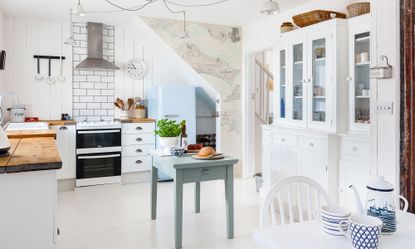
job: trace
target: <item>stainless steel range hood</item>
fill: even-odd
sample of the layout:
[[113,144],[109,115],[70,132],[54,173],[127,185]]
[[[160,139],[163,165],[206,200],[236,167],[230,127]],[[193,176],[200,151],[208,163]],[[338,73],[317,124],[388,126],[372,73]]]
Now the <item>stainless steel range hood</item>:
[[83,69],[104,70],[115,70],[120,68],[104,59],[103,58],[103,23],[98,23],[88,22],[87,25],[87,58],[80,63],[74,68],[79,69]]

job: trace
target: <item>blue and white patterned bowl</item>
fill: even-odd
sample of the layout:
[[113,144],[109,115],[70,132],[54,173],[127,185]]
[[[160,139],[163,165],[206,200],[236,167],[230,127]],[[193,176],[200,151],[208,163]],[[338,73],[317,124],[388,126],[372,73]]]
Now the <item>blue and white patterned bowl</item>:
[[176,157],[180,157],[183,156],[183,155],[185,151],[185,149],[181,147],[171,147],[170,150],[171,155]]
[[326,233],[333,236],[344,236],[344,232],[340,231],[340,227],[344,229],[347,229],[347,225],[341,225],[339,228],[339,223],[343,221],[347,221],[350,215],[351,215],[350,211],[340,206],[332,205],[327,205],[322,207],[321,206],[320,214],[323,230]]

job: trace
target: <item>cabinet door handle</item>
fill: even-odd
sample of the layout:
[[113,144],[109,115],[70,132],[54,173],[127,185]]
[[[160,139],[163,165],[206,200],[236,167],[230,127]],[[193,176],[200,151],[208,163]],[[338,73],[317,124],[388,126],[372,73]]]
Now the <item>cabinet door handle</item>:
[[201,172],[202,175],[208,175],[209,173],[209,169],[202,169]]
[[311,83],[311,79],[307,79],[307,83]]
[[137,149],[136,152],[139,153],[143,152],[142,149]]
[[305,78],[304,80],[303,78],[302,83],[306,83],[307,82]]
[[352,77],[346,77],[347,82],[348,81],[352,81]]
[[281,141],[284,142],[287,140],[285,138],[281,138]]
[[140,142],[141,141],[144,139],[140,138],[136,138],[136,141]]
[[310,142],[309,145],[310,147],[314,147],[314,143],[312,142]]
[[142,161],[140,160],[138,160],[134,163],[138,164],[142,164]]
[[61,130],[66,130],[69,129],[65,126],[62,126],[58,129]]
[[354,152],[357,152],[358,149],[356,149],[358,148],[354,146],[352,149]]
[[143,130],[143,128],[139,126],[135,128],[137,129],[135,130]]

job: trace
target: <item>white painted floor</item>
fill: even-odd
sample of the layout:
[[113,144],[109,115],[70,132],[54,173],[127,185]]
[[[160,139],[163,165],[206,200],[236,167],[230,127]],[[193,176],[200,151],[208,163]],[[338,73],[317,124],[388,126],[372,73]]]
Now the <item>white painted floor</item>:
[[[111,185],[85,188],[67,192],[60,192],[58,198],[58,224],[61,234],[58,238],[58,249],[174,249],[173,190],[173,183],[159,183],[158,204],[158,217],[156,221],[150,221],[150,183],[122,185]],[[253,179],[235,179],[235,240],[226,240],[226,230],[224,186],[223,181],[204,182],[201,186],[201,214],[194,214],[194,199],[193,184],[185,184],[184,193],[183,249],[205,249],[209,248],[220,249],[253,249],[257,248],[252,239],[252,231],[258,227],[259,217],[260,200],[255,190],[255,183]]]

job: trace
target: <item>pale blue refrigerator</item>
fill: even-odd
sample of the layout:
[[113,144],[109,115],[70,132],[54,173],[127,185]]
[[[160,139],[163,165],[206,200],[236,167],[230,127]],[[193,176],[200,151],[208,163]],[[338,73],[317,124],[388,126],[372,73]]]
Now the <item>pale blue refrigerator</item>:
[[[148,105],[148,117],[156,119],[171,119],[180,122],[186,119],[186,132],[188,136],[188,143],[192,144],[196,143],[196,91],[195,87],[187,84],[170,84],[166,85],[161,85],[150,88],[147,93]],[[170,180],[167,176],[159,173],[160,180]],[[159,149],[160,147],[157,137],[156,142],[156,148]]]

